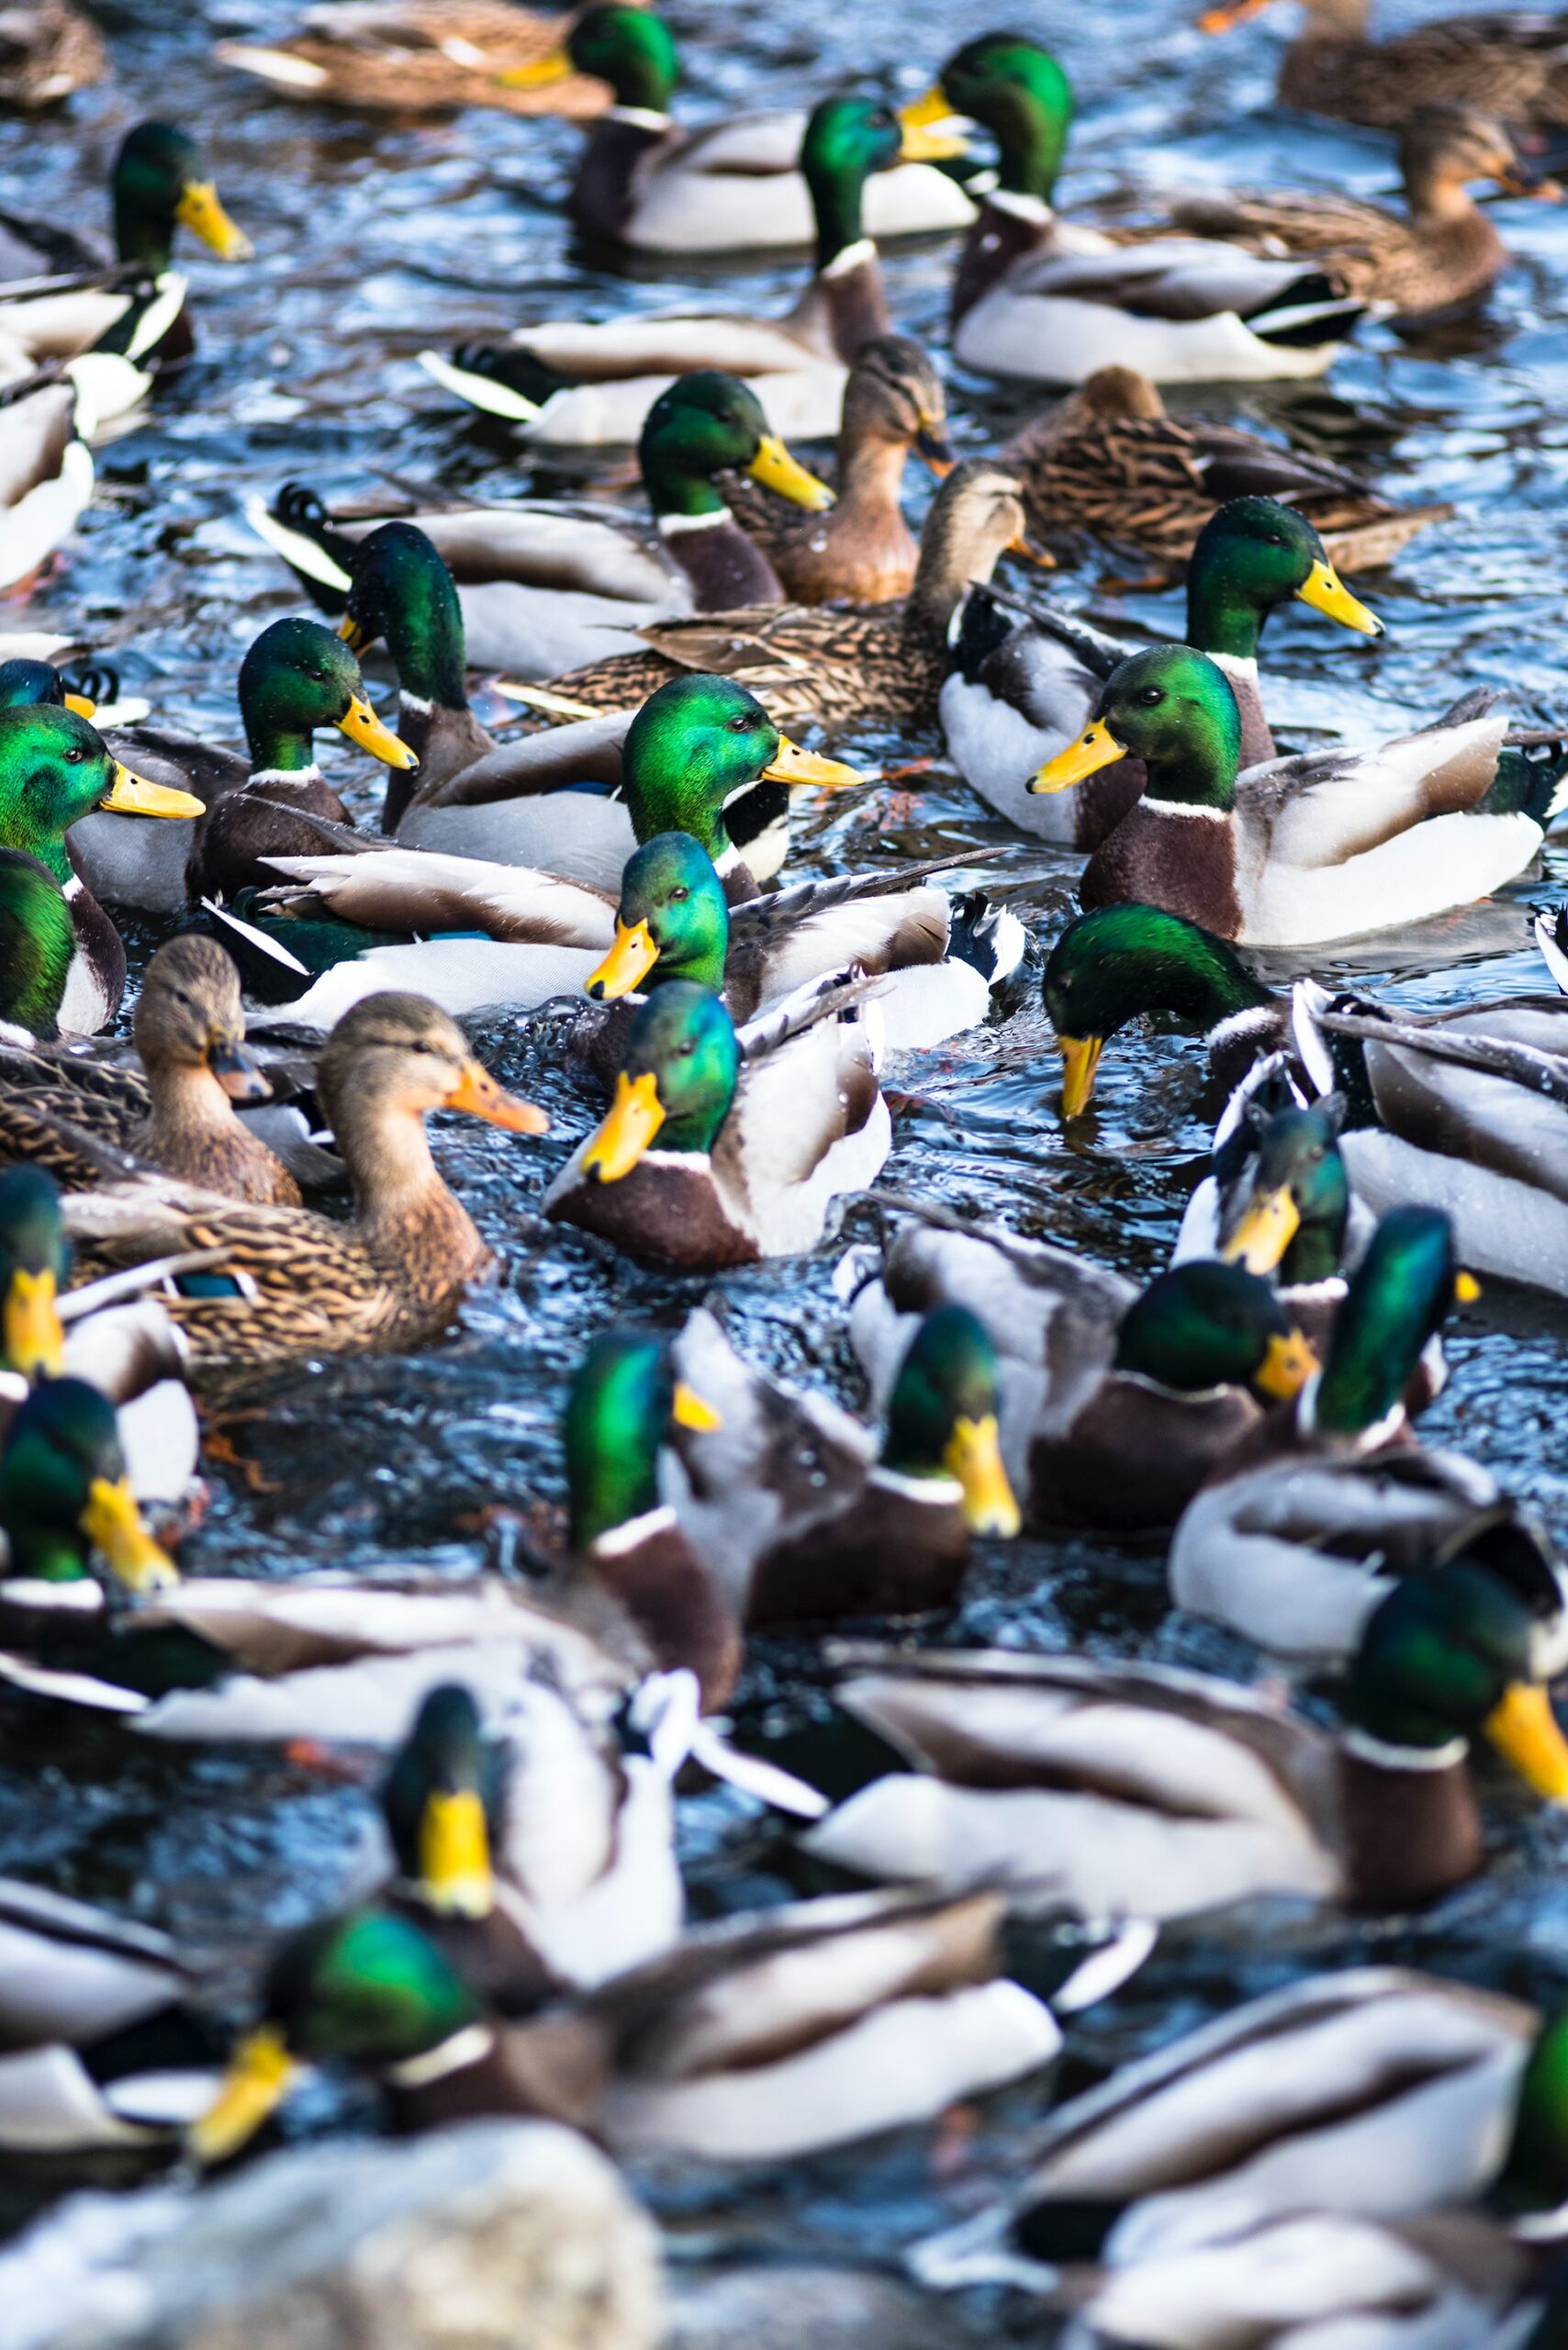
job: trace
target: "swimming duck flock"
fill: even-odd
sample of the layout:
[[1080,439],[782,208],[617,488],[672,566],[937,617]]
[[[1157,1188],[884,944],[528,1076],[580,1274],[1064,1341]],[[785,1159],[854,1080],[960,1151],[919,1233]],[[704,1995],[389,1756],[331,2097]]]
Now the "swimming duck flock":
[[314,2136],[539,2114],[587,2133],[695,2258],[779,2276],[814,2257],[899,2275],[938,2329],[1133,2350],[1545,2350],[1568,2321],[1568,1492],[1557,1455],[1568,1288],[1568,686],[1560,617],[1568,18],[1145,0],[1117,16],[943,10],[414,5],[89,13],[52,0],[0,32],[0,2210],[17,2225],[86,2177],[204,2197],[214,2174]]

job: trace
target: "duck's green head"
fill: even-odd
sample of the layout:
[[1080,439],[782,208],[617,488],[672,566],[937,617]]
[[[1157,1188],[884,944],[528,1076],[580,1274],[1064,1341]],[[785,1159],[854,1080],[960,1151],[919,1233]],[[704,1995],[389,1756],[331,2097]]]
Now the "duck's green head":
[[59,1015],[76,947],[75,930],[60,879],[37,857],[18,850],[0,849],[0,1021],[44,1041],[57,1037]]
[[801,149],[800,168],[811,195],[815,222],[817,267],[822,270],[864,239],[863,201],[867,180],[902,162],[946,160],[965,154],[964,140],[929,126],[902,121],[884,101],[859,94],[840,94],[820,100],[809,117]]
[[187,2143],[194,2159],[207,2166],[230,2159],[250,2141],[281,2104],[302,2065],[318,2062],[382,2071],[427,2053],[482,2020],[479,2003],[420,1928],[400,1916],[368,1908],[317,1922],[286,1940],[266,1975],[262,2021],[237,2044],[215,2102],[191,2130]]
[[1537,1673],[1533,1654],[1536,1623],[1525,1600],[1498,1577],[1473,1564],[1458,1561],[1423,1570],[1400,1580],[1369,1619],[1349,1676],[1343,1710],[1350,1723],[1383,1746],[1428,1753],[1484,1734],[1535,1792],[1557,1802],[1568,1801],[1568,1747]]
[[585,983],[585,993],[598,1001],[612,1001],[640,988],[652,988],[675,980],[695,982],[717,992],[722,988],[730,933],[729,910],[722,883],[708,853],[686,833],[659,834],[636,850],[623,869],[614,945]]
[[712,990],[690,982],[674,982],[656,990],[634,1013],[612,1104],[582,1158],[583,1173],[601,1182],[613,1182],[629,1175],[658,1139],[662,1150],[699,1154],[710,1151],[734,1100],[741,1062],[734,1029],[727,1011]]
[[1383,634],[1383,623],[1344,587],[1316,529],[1292,508],[1266,498],[1241,498],[1217,508],[1201,532],[1190,559],[1187,589],[1187,643],[1206,654],[1255,659],[1268,613],[1290,600],[1300,600],[1348,628],[1371,637]]
[[57,1303],[69,1276],[71,1251],[63,1231],[58,1185],[43,1169],[19,1164],[0,1174],[0,1360],[6,1370],[30,1380],[59,1377],[63,1366],[64,1331]]
[[50,662],[21,657],[0,662],[0,709],[59,704],[91,722],[95,705],[84,696],[67,690],[62,674]]
[[355,555],[351,590],[338,633],[356,657],[384,637],[404,694],[448,710],[466,708],[465,630],[458,593],[446,564],[429,537],[413,523],[393,520],[366,535]]
[[272,622],[252,643],[241,666],[238,699],[255,774],[303,772],[314,769],[313,733],[333,727],[392,768],[407,772],[418,767],[418,756],[380,722],[364,693],[358,662],[349,644],[319,621],[292,616]]
[[1335,1320],[1321,1378],[1310,1401],[1313,1425],[1332,1437],[1360,1438],[1377,1428],[1399,1409],[1427,1344],[1439,1333],[1455,1302],[1468,1302],[1480,1292],[1472,1277],[1456,1267],[1451,1224],[1445,1213],[1406,1205],[1391,1211],[1380,1223],[1352,1279]]
[[1065,789],[1126,755],[1144,759],[1148,772],[1145,796],[1223,811],[1231,810],[1240,755],[1241,722],[1235,693],[1224,672],[1205,655],[1178,644],[1148,647],[1118,665],[1103,687],[1092,721],[1075,742],[1047,762],[1029,782],[1031,792],[1048,793]]
[[1119,1328],[1114,1367],[1184,1393],[1203,1393],[1225,1386],[1247,1387],[1260,1400],[1273,1402],[1294,1398],[1318,1367],[1311,1346],[1291,1324],[1272,1287],[1243,1268],[1216,1259],[1193,1259],[1159,1274],[1129,1307]]
[[678,50],[668,27],[652,10],[631,6],[609,5],[587,7],[577,18],[566,41],[532,63],[510,70],[500,77],[503,87],[544,88],[575,73],[590,75],[610,84],[616,106],[658,115],[666,115],[679,74]]
[[782,736],[756,698],[734,681],[716,675],[695,674],[674,678],[645,700],[629,727],[622,750],[622,788],[639,844],[669,830],[688,833],[703,847],[722,874],[734,860],[735,853],[724,828],[723,812],[731,801],[762,780],[836,789],[863,780],[857,769],[802,752]]
[[185,226],[221,259],[236,261],[251,257],[251,242],[227,216],[212,180],[205,173],[198,146],[187,133],[163,121],[143,121],[127,134],[117,156],[112,180],[115,231],[119,261],[161,272],[169,267],[176,226]]
[[[1514,2133],[1506,2165],[1495,2192],[1506,2209],[1555,2210],[1568,2192],[1568,2011],[1560,2011],[1546,2020],[1525,2065],[1518,2090]],[[1550,2350],[1551,2332],[1549,2322],[1526,2339],[1527,2350]]]
[[1284,1110],[1269,1120],[1260,1133],[1252,1181],[1237,1202],[1220,1236],[1220,1256],[1260,1276],[1276,1272],[1286,1284],[1327,1281],[1338,1271],[1350,1203],[1349,1179],[1338,1140],[1344,1104],[1337,1095],[1305,1109]]
[[49,1379],[23,1402],[11,1424],[0,1459],[0,1527],[7,1538],[13,1575],[50,1581],[77,1581],[86,1578],[94,1557],[101,1557],[118,1583],[136,1593],[163,1588],[178,1582],[177,1569],[144,1527],[129,1479],[112,1404],[98,1390],[75,1378]]
[[1089,1103],[1103,1045],[1123,1026],[1139,1015],[1162,1010],[1210,1029],[1227,1018],[1271,1006],[1275,999],[1249,974],[1230,945],[1182,917],[1138,902],[1098,908],[1070,923],[1047,957],[1043,981],[1044,1000],[1064,1062],[1062,1109],[1064,1118],[1079,1115]]
[[716,370],[700,370],[677,379],[653,404],[644,421],[639,443],[640,468],[650,503],[656,517],[696,517],[728,510],[713,478],[725,471],[745,474],[793,502],[814,511],[833,505],[833,491],[799,464],[770,428],[756,394],[743,381]]
[[966,1522],[975,1533],[1010,1539],[1017,1534],[1023,1520],[1002,1460],[999,1429],[998,1367],[993,1344],[980,1320],[964,1306],[947,1304],[924,1315],[902,1360],[890,1401],[881,1458],[884,1468],[911,1478],[956,1480],[961,1488]]
[[473,1694],[459,1684],[444,1684],[427,1694],[408,1738],[394,1761],[381,1790],[382,1809],[400,1876],[427,1908],[440,1914],[476,1918],[487,1916],[494,1907],[495,1890],[491,1854],[498,1830],[503,1772],[498,1750],[486,1738]]
[[162,817],[200,816],[205,804],[193,795],[149,783],[122,767],[90,723],[62,705],[29,705],[0,710],[0,845],[38,857],[62,886],[73,878],[64,839],[70,826],[97,809]]
[[980,123],[998,141],[998,186],[1008,192],[1050,203],[1062,163],[1073,115],[1073,95],[1067,76],[1049,50],[1019,35],[997,31],[967,42],[949,59],[933,90],[901,114],[905,128],[924,131],[958,115]]
[[695,1431],[713,1431],[722,1425],[720,1414],[675,1374],[668,1340],[654,1333],[613,1327],[592,1341],[573,1382],[562,1420],[570,1509],[570,1536],[573,1550],[585,1551],[596,1541],[658,1506],[658,1457],[672,1424]]

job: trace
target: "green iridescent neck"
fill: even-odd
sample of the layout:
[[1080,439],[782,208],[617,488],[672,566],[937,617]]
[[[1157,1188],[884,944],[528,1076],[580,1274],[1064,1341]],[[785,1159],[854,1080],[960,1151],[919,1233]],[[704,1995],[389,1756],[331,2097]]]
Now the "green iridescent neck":
[[673,1380],[666,1342],[640,1333],[610,1331],[593,1341],[574,1381],[562,1420],[569,1498],[571,1544],[580,1552],[602,1536],[657,1506],[658,1455],[673,1406]]
[[1456,1276],[1451,1231],[1447,1216],[1426,1208],[1394,1209],[1380,1224],[1337,1315],[1314,1405],[1315,1424],[1325,1433],[1353,1438],[1377,1426],[1399,1406],[1429,1338],[1439,1330],[1453,1301]]

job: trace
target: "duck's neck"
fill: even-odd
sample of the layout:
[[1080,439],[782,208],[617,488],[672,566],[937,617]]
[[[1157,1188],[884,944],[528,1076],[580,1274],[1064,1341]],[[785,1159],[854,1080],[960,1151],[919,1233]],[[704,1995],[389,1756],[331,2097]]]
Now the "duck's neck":
[[783,587],[767,555],[745,534],[723,503],[716,498],[715,509],[695,513],[659,513],[658,527],[663,546],[690,585],[695,609],[701,613],[734,610],[785,601]]
[[301,779],[319,776],[312,734],[293,732],[257,712],[242,712],[251,760],[252,780]]
[[1303,1221],[1280,1263],[1278,1278],[1282,1287],[1311,1286],[1332,1280],[1339,1274],[1343,1236],[1343,1220]]
[[1167,759],[1146,758],[1145,799],[1226,815],[1233,811],[1239,755],[1239,720],[1234,736],[1195,722],[1179,754]]
[[922,537],[915,576],[902,615],[902,628],[906,643],[939,650],[946,664],[949,630],[960,601],[972,587],[988,585],[995,565],[995,549],[978,549],[944,525],[940,509],[927,521]]
[[890,529],[905,530],[900,499],[909,445],[902,439],[890,439],[879,431],[854,435],[841,453],[838,503],[824,519],[826,530],[857,539],[871,532],[880,537]]
[[1340,1840],[1349,1898],[1355,1906],[1384,1911],[1402,1910],[1473,1877],[1481,1864],[1484,1842],[1471,1779],[1467,1743],[1462,1738],[1435,1751],[1388,1745],[1354,1728],[1340,1736],[1338,1770]]
[[159,275],[171,268],[174,224],[172,218],[151,218],[142,208],[117,196],[114,202],[114,233],[119,263],[143,269]]
[[842,242],[834,238],[824,239],[819,228],[818,267],[786,321],[790,332],[822,358],[850,366],[868,341],[890,331],[891,324],[876,245],[869,238],[858,234]]
[[568,201],[568,210],[573,222],[588,235],[615,241],[622,236],[634,212],[639,166],[670,137],[670,117],[664,108],[618,104],[598,118],[589,132]]
[[146,1068],[152,1102],[145,1136],[148,1155],[162,1163],[174,1163],[194,1142],[211,1137],[226,1142],[233,1137],[237,1124],[233,1104],[212,1070],[206,1066],[152,1064]]
[[1187,585],[1186,642],[1190,646],[1213,657],[1221,655],[1243,661],[1256,661],[1262,632],[1270,607],[1261,604],[1237,578],[1223,556],[1212,558],[1200,542],[1190,565]]
[[428,699],[405,688],[399,698],[398,736],[415,752],[420,764],[416,770],[388,769],[381,822],[383,834],[394,834],[417,792],[431,792],[495,749],[495,740],[468,709],[465,699],[456,704],[444,699]]
[[375,1261],[424,1295],[445,1296],[489,1263],[489,1252],[463,1205],[451,1192],[435,1168],[421,1118],[396,1103],[361,1102],[337,1138],[351,1181],[360,1237]]
[[1055,236],[1055,217],[1049,202],[1042,198],[997,189],[988,196],[969,232],[954,277],[949,317],[950,328],[956,328],[972,308],[1025,258],[1048,247]]

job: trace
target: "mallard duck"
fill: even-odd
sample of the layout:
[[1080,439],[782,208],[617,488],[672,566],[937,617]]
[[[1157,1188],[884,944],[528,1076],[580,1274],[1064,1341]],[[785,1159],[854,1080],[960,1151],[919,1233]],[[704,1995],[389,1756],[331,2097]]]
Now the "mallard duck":
[[1483,299],[1511,260],[1506,246],[1468,193],[1472,182],[1491,181],[1506,195],[1559,200],[1561,188],[1529,169],[1502,124],[1475,107],[1449,103],[1417,107],[1402,126],[1399,162],[1408,217],[1332,192],[1205,194],[1179,202],[1171,215],[1176,228],[1269,256],[1316,261],[1358,295],[1401,324],[1428,326],[1468,313]]
[[915,1318],[947,1303],[962,1303],[977,1314],[1000,1357],[1002,1450],[1009,1479],[1035,1524],[1141,1528],[1171,1524],[1209,1472],[1260,1424],[1267,1405],[1296,1395],[1318,1366],[1270,1286],[1238,1265],[1199,1260],[1164,1271],[1141,1292],[1120,1276],[1063,1251],[991,1228],[961,1226],[927,1209],[900,1227],[851,1308],[851,1338],[879,1406],[887,1396]]
[[1089,727],[1036,775],[1031,789],[1059,791],[1128,754],[1146,761],[1145,793],[1090,859],[1078,893],[1084,909],[1134,901],[1159,905],[1242,945],[1299,946],[1357,937],[1473,902],[1523,870],[1539,850],[1561,789],[1554,766],[1503,763],[1504,719],[1469,716],[1470,702],[1423,731],[1368,749],[1303,755],[1253,768],[1239,779],[1242,719],[1230,681],[1210,658],[1183,647],[1154,647],[1123,663],[1104,684]]
[[948,1895],[1004,1884],[1015,1907],[1170,1921],[1267,1895],[1393,1911],[1432,1898],[1480,1872],[1484,1841],[1468,1760],[1473,1740],[1489,1737],[1540,1796],[1568,1801],[1568,1751],[1540,1676],[1534,1618],[1524,1598],[1479,1566],[1449,1563],[1383,1582],[1347,1663],[1342,1728],[1331,1732],[1224,1678],[1159,1666],[995,1651],[915,1654],[878,1648],[835,1650],[835,1702],[911,1766],[866,1784],[803,1837],[811,1854],[868,1879],[914,1884]]
[[712,1407],[712,1427],[677,1426],[671,1435],[678,1520],[749,1625],[913,1612],[950,1605],[969,1558],[971,1536],[1011,1539],[1022,1521],[999,1451],[996,1354],[985,1331],[967,1308],[949,1304],[926,1316],[915,1331],[894,1378],[880,1449],[859,1425],[824,1400],[768,1380],[743,1361],[711,1312],[693,1313],[675,1344],[675,1360],[684,1378]]
[[419,997],[384,993],[354,1006],[331,1035],[318,1064],[317,1089],[353,1185],[357,1214],[353,1225],[339,1225],[304,1209],[228,1202],[168,1182],[139,1181],[72,1196],[66,1227],[97,1265],[124,1265],[178,1248],[223,1248],[227,1294],[175,1295],[167,1302],[201,1370],[289,1360],[303,1353],[332,1353],[399,1345],[441,1329],[468,1286],[490,1271],[494,1260],[468,1215],[436,1171],[422,1128],[427,1111],[459,1108],[514,1133],[540,1134],[549,1124],[543,1113],[504,1091],[474,1058],[452,1019]]
[[[1097,847],[1134,807],[1144,788],[1145,771],[1136,760],[1106,767],[1061,812],[1041,805],[1031,778],[1047,759],[1081,733],[1114,668],[1137,648],[1109,638],[1075,616],[1036,606],[1016,613],[985,588],[971,589],[950,632],[952,670],[942,688],[938,709],[948,747],[960,772],[987,803],[1034,835],[1084,848]],[[1305,518],[1272,498],[1250,498],[1229,501],[1210,516],[1193,550],[1187,577],[1187,642],[1225,670],[1241,717],[1240,765],[1246,770],[1275,757],[1275,745],[1262,705],[1258,673],[1259,644],[1269,614],[1294,599],[1358,632],[1376,636],[1383,625],[1340,582],[1318,533]]]
[[59,703],[95,723],[100,731],[140,722],[149,714],[150,705],[145,699],[123,693],[118,670],[112,664],[93,658],[74,659],[62,663],[58,655],[68,649],[62,644],[50,658],[39,654],[17,654],[0,659],[0,707],[23,707]]
[[[813,234],[812,193],[800,160],[805,120],[798,112],[747,116],[693,133],[674,129],[668,109],[680,68],[677,46],[666,24],[649,10],[623,6],[596,6],[586,8],[548,56],[504,77],[508,89],[543,96],[584,73],[610,85],[614,105],[589,135],[567,207],[575,224],[593,238],[663,252],[723,252],[808,244]],[[954,179],[930,166],[918,146],[871,185],[866,204],[872,236],[924,234],[967,227],[975,209]]]
[[85,396],[73,378],[48,371],[28,374],[0,389],[0,587],[15,588],[38,575],[74,531],[95,491],[95,466],[82,429],[96,422]]
[[884,1894],[806,1902],[729,1918],[688,1932],[670,1952],[566,2007],[508,2025],[494,2018],[411,1921],[371,1908],[323,1920],[286,1940],[265,1974],[259,2023],[238,2042],[220,2097],[189,2134],[190,2152],[204,2165],[230,2158],[257,2132],[307,2065],[346,2064],[378,2079],[402,2131],[433,2128],[459,2115],[545,2112],[596,2126],[621,2155],[676,2153],[738,2165],[799,2157],[898,2127],[929,2123],[944,2108],[1036,2071],[1055,2055],[1061,2036],[1048,2008],[999,1973],[1000,1902],[986,1894],[956,1905]]
[[262,78],[276,95],[361,111],[409,116],[478,106],[527,116],[549,114],[587,120],[600,113],[611,101],[604,82],[574,71],[563,79],[520,87],[509,85],[504,76],[548,56],[560,42],[560,20],[556,16],[511,5],[510,0],[315,0],[298,30],[272,42],[219,41],[212,52],[218,62]]
[[1317,528],[1334,566],[1344,574],[1387,564],[1419,530],[1452,515],[1448,504],[1398,508],[1325,458],[1281,447],[1234,427],[1168,412],[1154,384],[1130,367],[1114,364],[1096,371],[1076,390],[1015,434],[1002,454],[1022,481],[1031,521],[1048,542],[1090,536],[1180,574],[1204,523],[1218,505],[1236,498],[1269,497],[1288,502]]
[[144,1524],[110,1398],[81,1378],[65,1375],[47,1379],[26,1396],[11,1416],[0,1455],[0,1528],[5,1533],[9,1572],[6,1586],[7,1597],[18,1583],[85,1583],[95,1561],[101,1559],[108,1579],[131,1593],[152,1593],[178,1582],[178,1570]]
[[106,46],[95,21],[70,0],[25,0],[0,12],[0,102],[25,109],[53,106],[74,92],[102,81],[109,64]]
[[1058,222],[1050,207],[1072,118],[1072,94],[1061,68],[1046,49],[1019,36],[988,33],[950,57],[935,89],[901,118],[919,127],[960,115],[980,123],[998,140],[999,177],[968,238],[956,276],[951,316],[955,356],[984,374],[1078,385],[1108,364],[1124,363],[1158,383],[1313,376],[1324,373],[1367,308],[1324,270],[1217,248],[1190,236],[1127,246]]
[[[427,352],[423,362],[448,388],[491,413],[508,415],[534,441],[577,445],[635,442],[647,410],[673,377],[700,368],[719,368],[752,383],[774,432],[799,438],[829,437],[837,428],[848,368],[868,341],[887,332],[890,324],[875,243],[864,231],[863,197],[868,180],[916,154],[961,154],[962,141],[929,131],[903,130],[888,105],[856,94],[821,100],[808,121],[799,154],[816,223],[816,272],[793,308],[779,319],[722,314],[640,314],[595,324],[563,320],[516,330],[505,346],[465,350],[453,364]],[[633,27],[653,21],[633,11]]]
[[[1370,0],[1302,0],[1308,22],[1288,50],[1281,68],[1278,95],[1290,106],[1398,131],[1417,106],[1447,102],[1476,106],[1511,125],[1557,129],[1568,123],[1568,61],[1564,61],[1565,24],[1562,17],[1520,12],[1433,19],[1380,42],[1369,38]],[[1204,32],[1221,32],[1271,6],[1271,0],[1221,0],[1199,19]]]
[[633,1252],[713,1270],[808,1250],[819,1242],[834,1199],[868,1187],[884,1163],[891,1141],[889,1113],[879,1089],[874,1045],[865,1024],[836,1017],[868,984],[857,975],[835,974],[811,985],[770,1013],[737,1030],[717,995],[691,982],[671,982],[646,999],[630,1025],[610,1112],[556,1175],[543,1197],[544,1214],[577,1225]]

